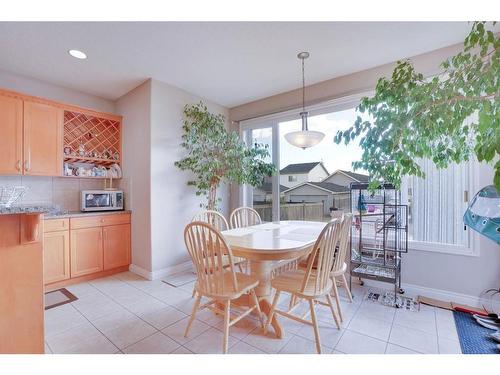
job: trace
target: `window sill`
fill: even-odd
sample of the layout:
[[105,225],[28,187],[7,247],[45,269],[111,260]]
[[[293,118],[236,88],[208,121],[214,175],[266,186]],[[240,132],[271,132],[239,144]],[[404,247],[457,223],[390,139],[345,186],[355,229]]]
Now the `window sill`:
[[449,245],[437,243],[422,242],[414,241],[409,241],[408,244],[409,251],[421,251],[425,252],[445,254],[450,255],[462,256],[475,257],[479,257],[479,251],[477,245],[476,247],[473,240],[471,247],[465,247],[453,245]]

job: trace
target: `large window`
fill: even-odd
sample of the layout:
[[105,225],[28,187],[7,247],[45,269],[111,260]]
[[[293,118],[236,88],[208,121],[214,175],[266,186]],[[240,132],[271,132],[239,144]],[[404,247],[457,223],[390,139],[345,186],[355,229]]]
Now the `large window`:
[[438,169],[429,159],[418,162],[427,177],[423,178],[408,177],[404,180],[402,188],[403,198],[409,206],[409,238],[411,242],[411,247],[429,250],[447,251],[457,253],[471,253],[471,237],[470,230],[463,225],[463,216],[474,190],[473,177],[473,162],[463,163],[459,165],[455,164],[445,169]]
[[[301,129],[301,123],[296,112],[289,112],[240,123],[242,133],[248,144],[263,143],[268,144],[272,154],[270,158],[281,173],[266,180],[263,185],[254,189],[244,188],[240,204],[252,205],[258,210],[265,221],[290,220],[327,221],[340,212],[350,210],[350,193],[349,186],[351,182],[364,182],[368,180],[367,172],[360,170],[353,171],[352,162],[361,159],[362,151],[358,143],[352,143],[348,145],[334,143],[333,139],[338,130],[346,129],[354,123],[357,115],[355,110],[359,97],[310,108],[309,126],[311,130],[317,130],[326,134],[324,140],[314,147],[304,150],[299,149],[286,142],[284,134]],[[474,255],[473,239],[477,237],[463,225],[462,218],[469,200],[478,188],[473,177],[474,162],[455,165],[443,170],[438,169],[429,161],[421,160],[421,166],[426,175],[425,179],[411,177],[404,180],[401,190],[403,202],[409,205],[409,232],[410,248],[422,250]]]

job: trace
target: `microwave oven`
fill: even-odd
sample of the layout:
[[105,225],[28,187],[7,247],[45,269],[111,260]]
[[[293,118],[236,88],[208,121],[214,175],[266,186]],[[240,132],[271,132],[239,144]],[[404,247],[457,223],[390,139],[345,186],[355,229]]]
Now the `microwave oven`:
[[123,191],[113,190],[115,191],[101,190],[85,190],[81,192],[81,211],[99,211],[124,210],[124,195]]

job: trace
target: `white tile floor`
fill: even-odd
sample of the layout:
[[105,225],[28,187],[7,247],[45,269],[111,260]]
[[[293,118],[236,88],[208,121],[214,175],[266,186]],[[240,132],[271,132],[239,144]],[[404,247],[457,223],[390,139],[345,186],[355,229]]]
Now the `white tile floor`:
[[[71,286],[66,288],[78,297],[78,301],[45,311],[46,353],[172,353],[176,354],[205,353],[220,353],[222,345],[222,319],[208,310],[198,313],[188,338],[184,338],[183,334],[194,301],[191,297],[192,282],[175,288],[160,281],[149,281],[129,272]],[[461,353],[452,312],[422,305],[419,312],[398,310],[363,299],[370,288],[355,286],[355,302],[351,304],[342,298],[343,318],[342,330],[338,330],[333,323],[330,311],[322,306],[316,307],[324,353],[340,354],[345,353],[351,354],[362,353],[372,354]],[[230,329],[229,352],[241,354],[283,353],[315,353],[314,335],[312,328],[284,318],[279,318],[285,330],[285,337],[281,339],[263,335],[257,321],[244,319]],[[179,280],[187,278],[186,274],[179,274]],[[280,305],[287,305],[287,299],[283,298]]]

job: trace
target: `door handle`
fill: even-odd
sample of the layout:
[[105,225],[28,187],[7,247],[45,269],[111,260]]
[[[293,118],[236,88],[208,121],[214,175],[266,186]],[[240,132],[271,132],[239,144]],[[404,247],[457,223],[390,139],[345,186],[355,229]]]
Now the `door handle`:
[[24,163],[24,169],[26,172],[29,171],[29,166],[28,162],[29,164],[28,160],[25,160]]
[[16,169],[20,172],[22,172],[22,165],[21,160],[18,160],[16,164]]

